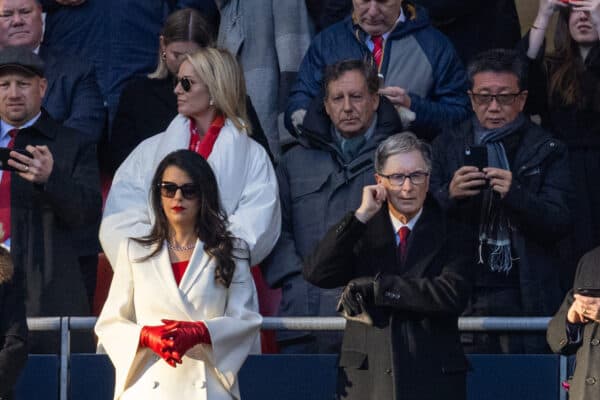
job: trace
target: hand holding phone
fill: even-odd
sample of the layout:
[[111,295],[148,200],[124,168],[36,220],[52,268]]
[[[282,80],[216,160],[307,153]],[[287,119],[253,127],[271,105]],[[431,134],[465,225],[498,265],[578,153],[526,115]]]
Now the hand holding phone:
[[488,161],[487,146],[466,146],[464,154],[464,166],[474,166],[481,170],[488,166]]
[[31,153],[24,149],[12,149],[4,147],[0,147],[0,169],[8,171],[15,171],[16,169],[8,164],[8,160],[12,158],[14,160],[14,158],[10,157],[10,151],[14,151],[24,155],[28,157],[33,157]]

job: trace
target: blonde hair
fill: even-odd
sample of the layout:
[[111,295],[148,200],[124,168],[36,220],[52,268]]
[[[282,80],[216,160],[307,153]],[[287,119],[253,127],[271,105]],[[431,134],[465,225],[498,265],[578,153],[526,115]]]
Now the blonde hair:
[[[160,34],[163,38],[164,47],[175,42],[194,42],[200,47],[206,47],[214,45],[214,28],[201,13],[194,9],[189,8],[185,8],[174,12],[167,17]],[[159,44],[158,53],[158,63],[155,71],[147,75],[149,79],[164,79],[170,74],[163,56],[163,50]]]
[[233,55],[227,49],[207,48],[201,49],[186,57],[194,69],[199,78],[206,84],[210,96],[217,111],[230,120],[239,131],[244,131],[251,136],[251,127],[248,121],[248,117],[246,105],[246,89],[244,77],[241,67]]

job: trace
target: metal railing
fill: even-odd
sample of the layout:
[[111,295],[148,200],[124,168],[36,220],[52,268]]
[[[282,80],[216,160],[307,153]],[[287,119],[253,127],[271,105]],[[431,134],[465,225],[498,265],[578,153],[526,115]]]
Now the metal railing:
[[[92,330],[96,322],[97,317],[44,317],[42,318],[28,318],[27,323],[30,330],[37,331],[55,331],[60,330],[61,341],[60,352],[60,365],[59,400],[68,400],[69,375],[70,367],[70,347],[71,331],[80,330]],[[499,331],[524,331],[528,332],[535,331],[545,331],[551,317],[460,317],[458,323],[459,330],[468,332]],[[263,317],[262,329],[269,330],[343,330],[345,326],[345,320],[340,317]],[[567,357],[560,356],[560,380],[564,381],[567,377]],[[562,390],[560,400],[566,399],[566,393]]]

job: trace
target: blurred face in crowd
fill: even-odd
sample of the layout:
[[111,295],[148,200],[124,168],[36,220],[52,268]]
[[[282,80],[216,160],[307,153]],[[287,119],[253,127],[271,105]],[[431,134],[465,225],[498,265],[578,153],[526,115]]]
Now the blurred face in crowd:
[[[407,176],[401,186],[395,185],[391,183],[389,179],[377,174],[375,175],[377,183],[383,185],[386,190],[388,206],[391,213],[401,221],[405,223],[417,214],[423,206],[429,186],[429,176],[422,177],[423,182],[418,184],[413,183]],[[428,174],[429,170],[425,161],[420,151],[416,150],[405,153],[400,153],[390,156],[386,161],[383,170],[378,173],[385,175],[401,174],[406,175],[417,173]]]
[[361,28],[371,36],[381,35],[391,30],[395,24],[400,14],[402,2],[402,0],[353,0],[354,16]]
[[[200,117],[206,114],[210,109],[210,95],[207,86],[198,75],[190,62],[187,60],[181,63],[178,74],[178,82],[174,91],[177,97],[178,112],[187,117]],[[186,83],[181,80],[189,82],[188,90],[186,92]]]
[[18,127],[30,120],[40,112],[43,97],[45,93],[47,85],[47,80],[36,75],[30,76],[23,73],[18,70],[13,71],[7,70],[0,72],[0,116],[4,121],[13,126]]
[[[194,184],[192,179],[187,172],[177,166],[171,165],[166,168],[163,174],[162,180],[161,195],[162,205],[165,216],[171,227],[190,228],[194,228],[200,208],[200,189]],[[179,188],[175,188],[173,193],[174,184],[179,187],[184,186],[184,189]]]
[[594,26],[594,24],[591,19],[588,11],[574,11],[572,10],[569,15],[569,28],[570,34],[574,41],[581,44],[591,44],[599,40],[598,32],[598,28]]
[[508,72],[489,72],[486,71],[477,73],[473,77],[473,88],[469,93],[473,109],[478,119],[482,126],[488,129],[492,129],[499,128],[515,120],[524,108],[527,96],[527,91],[521,91],[518,82],[518,78],[515,74]]
[[343,137],[350,138],[364,134],[372,123],[379,104],[379,96],[375,93],[369,93],[366,79],[360,71],[354,70],[346,72],[336,80],[330,82],[327,86],[327,92],[325,100],[325,109],[332,122]]
[[166,64],[167,68],[171,74],[176,75],[182,62],[185,60],[185,55],[192,53],[200,48],[198,44],[192,41],[180,41],[172,42],[167,45],[164,44],[164,38],[161,36],[160,40],[161,44],[161,54]]
[[0,0],[0,47],[15,46],[26,46],[31,48],[32,50],[40,44],[42,36],[42,14],[41,5],[35,0]]

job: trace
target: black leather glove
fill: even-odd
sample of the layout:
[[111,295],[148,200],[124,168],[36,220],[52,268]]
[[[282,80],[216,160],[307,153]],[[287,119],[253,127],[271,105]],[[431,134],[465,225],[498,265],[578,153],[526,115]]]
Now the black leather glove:
[[367,310],[363,310],[365,305],[372,305],[374,301],[374,281],[373,277],[359,277],[350,281],[344,289],[341,296],[340,301],[338,304],[338,311],[344,311],[349,316],[355,316]]

